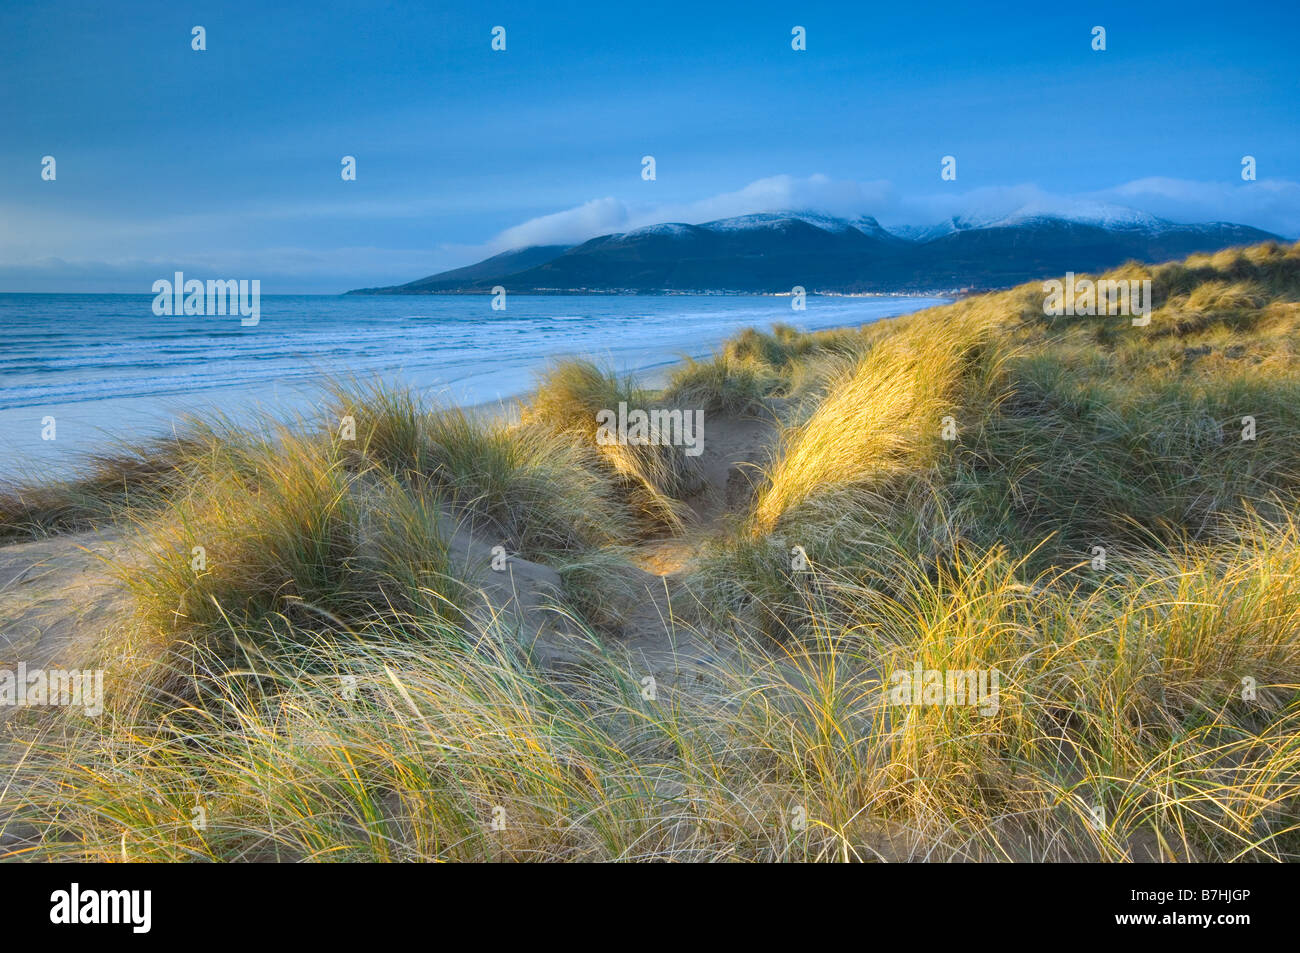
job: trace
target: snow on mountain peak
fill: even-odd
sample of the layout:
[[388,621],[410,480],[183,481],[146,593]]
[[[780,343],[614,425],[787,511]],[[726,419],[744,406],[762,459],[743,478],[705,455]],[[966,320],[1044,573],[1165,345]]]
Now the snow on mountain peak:
[[690,232],[697,226],[681,223],[660,223],[652,225],[644,226],[623,233],[622,237],[626,237],[650,235],[659,235],[680,236]]
[[768,227],[787,221],[796,220],[830,231],[839,232],[848,230],[853,225],[843,219],[826,214],[808,210],[799,211],[781,211],[756,213],[728,218],[705,223],[702,227],[715,231],[729,231]]
[[975,211],[953,216],[939,223],[926,225],[899,225],[883,228],[873,216],[863,215],[852,218],[843,218],[808,209],[761,212],[710,221],[699,225],[665,223],[641,227],[625,233],[624,237],[651,235],[682,236],[699,229],[715,232],[728,232],[776,227],[792,221],[802,222],[832,233],[841,234],[853,229],[880,236],[891,235],[918,242],[928,242],[960,231],[1021,226],[1059,221],[1090,225],[1116,231],[1141,232],[1148,235],[1158,235],[1181,227],[1175,224],[1137,209],[1089,200],[1043,201],[1027,204],[1008,214],[1004,212]]
[[1155,233],[1164,230],[1170,223],[1142,211],[1127,207],[1098,202],[1078,201],[1064,204],[1032,203],[993,223],[997,226],[1017,225],[1036,220],[1058,219],[1115,230],[1138,230]]

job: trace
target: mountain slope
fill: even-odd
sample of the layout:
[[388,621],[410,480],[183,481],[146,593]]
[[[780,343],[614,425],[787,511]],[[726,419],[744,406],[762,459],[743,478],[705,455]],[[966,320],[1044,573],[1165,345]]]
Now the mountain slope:
[[890,232],[870,217],[848,220],[806,211],[755,214],[700,224],[665,223],[592,239],[576,246],[538,246],[500,254],[477,264],[392,288],[364,289],[349,293],[482,293],[499,284],[515,293],[642,293],[704,291],[779,293],[800,285],[811,292],[850,293],[916,292],[999,288],[1064,272],[1105,270],[1131,259],[1151,263],[1279,238],[1255,228],[1227,223],[1181,225],[1128,209],[1101,205],[1079,210],[1071,218],[1031,208],[989,222],[957,217],[939,226]]
[[529,246],[495,255],[475,264],[437,274],[402,285],[376,288],[358,289],[348,294],[413,294],[442,292],[459,290],[483,281],[494,284],[499,277],[528,269],[559,256],[572,247],[565,245],[546,245],[542,246]]

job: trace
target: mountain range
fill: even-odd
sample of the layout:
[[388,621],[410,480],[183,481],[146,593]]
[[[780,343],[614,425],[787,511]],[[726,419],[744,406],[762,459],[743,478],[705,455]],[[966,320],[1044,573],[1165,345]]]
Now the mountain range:
[[597,237],[576,245],[531,246],[501,253],[477,263],[396,286],[353,290],[351,295],[486,293],[498,285],[513,293],[545,293],[788,292],[797,285],[812,293],[925,293],[988,290],[1069,272],[1096,272],[1133,260],[1150,263],[1280,238],[1250,226],[1226,223],[1176,224],[1139,211],[1111,206],[1094,206],[1066,213],[1027,207],[1009,216],[986,219],[956,217],[936,226],[886,229],[870,216],[847,219],[809,211],[761,213],[698,224],[665,223]]

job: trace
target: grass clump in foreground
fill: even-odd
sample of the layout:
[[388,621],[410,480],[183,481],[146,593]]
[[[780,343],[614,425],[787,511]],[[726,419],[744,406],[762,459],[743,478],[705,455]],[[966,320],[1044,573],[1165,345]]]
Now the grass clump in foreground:
[[[1115,274],[1152,278],[1157,309],[1146,329],[1119,318],[1048,319],[1034,285],[843,333],[747,332],[704,369],[689,365],[666,395],[646,395],[590,366],[567,365],[550,375],[519,426],[485,425],[384,392],[344,399],[358,426],[355,444],[300,433],[231,454],[140,522],[159,561],[136,573],[134,632],[167,631],[183,652],[148,642],[119,650],[152,659],[172,692],[203,681],[192,705],[114,706],[96,723],[77,714],[27,726],[28,755],[0,795],[0,841],[18,856],[88,859],[1293,860],[1300,858],[1300,480],[1300,248],[1268,245]],[[593,444],[589,414],[618,402],[678,399],[689,389],[702,406],[777,412],[784,423],[760,489],[678,583],[679,597],[705,610],[693,624],[715,649],[651,700],[642,696],[639,664],[583,625],[570,665],[543,669],[498,621],[464,615],[443,554],[448,522],[474,520],[539,558],[618,576],[609,551],[664,517],[635,493],[673,485]],[[901,704],[888,691],[899,671],[998,672],[996,704]],[[178,563],[201,537],[226,556],[198,581]],[[1256,418],[1256,440],[1241,440],[1241,416]],[[194,805],[205,807],[207,828],[190,826]]]
[[540,377],[536,391],[521,413],[525,422],[596,449],[607,470],[611,472],[623,498],[635,509],[651,531],[658,527],[680,532],[682,528],[681,499],[701,488],[696,465],[681,448],[659,440],[659,434],[652,434],[652,444],[597,443],[598,415],[603,411],[617,413],[621,403],[629,410],[650,410],[659,403],[655,394],[588,361],[572,360],[554,364]]
[[[107,860],[732,859],[1294,859],[1300,751],[1294,702],[1297,647],[1281,633],[1300,622],[1300,550],[1294,530],[1222,553],[1154,566],[1145,583],[1080,593],[1024,586],[1013,563],[998,553],[962,557],[935,580],[915,571],[899,599],[883,598],[846,580],[827,580],[822,632],[775,657],[748,644],[706,668],[689,688],[644,700],[634,671],[595,651],[577,674],[546,672],[510,650],[508,635],[425,619],[416,639],[395,639],[388,627],[317,644],[314,670],[258,659],[256,691],[248,670],[216,679],[210,705],[144,725],[110,714],[72,740],[48,734],[28,756],[44,766],[24,790],[10,832],[76,830],[75,840],[46,836],[41,855]],[[876,672],[917,661],[940,667],[997,666],[1003,674],[998,709],[990,718],[966,707],[901,709],[887,704]],[[1240,701],[1235,674],[1246,670],[1260,678],[1257,703]],[[196,803],[207,811],[206,830],[189,824]],[[793,809],[806,811],[807,827],[791,827]],[[356,678],[354,695],[343,694],[344,676]],[[503,808],[505,829],[491,829]]]
[[782,378],[775,370],[759,361],[734,357],[723,350],[704,362],[688,358],[672,373],[665,401],[679,406],[703,409],[707,413],[720,413],[732,415],[760,414],[765,408],[765,398],[773,395],[782,383]]

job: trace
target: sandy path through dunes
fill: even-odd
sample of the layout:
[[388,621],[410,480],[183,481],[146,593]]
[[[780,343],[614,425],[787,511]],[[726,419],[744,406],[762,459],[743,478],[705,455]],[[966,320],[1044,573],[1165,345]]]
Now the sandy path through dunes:
[[124,529],[110,528],[25,542],[0,548],[0,668],[13,668],[20,660],[30,667],[74,667],[84,663],[100,633],[122,614],[127,602],[119,580],[114,578],[112,566],[119,565],[126,552]]
[[[708,421],[700,466],[703,488],[686,502],[688,510],[684,533],[644,541],[633,547],[633,565],[614,570],[628,590],[635,594],[607,648],[628,653],[649,673],[670,675],[681,667],[716,656],[716,648],[706,645],[694,627],[683,623],[683,609],[690,605],[683,581],[707,543],[721,534],[749,503],[760,464],[766,460],[777,431],[773,420],[717,415]],[[117,575],[131,551],[128,528],[108,525],[92,531],[45,538],[0,547],[0,668],[13,670],[20,661],[28,667],[80,668],[87,664],[101,635],[124,618],[130,602]],[[492,619],[514,631],[544,666],[569,663],[592,649],[592,643],[560,607],[562,590],[559,575],[549,567],[512,557],[507,574],[480,571],[491,562],[492,542],[461,525],[451,540],[452,569],[478,591],[471,610],[483,622]]]

